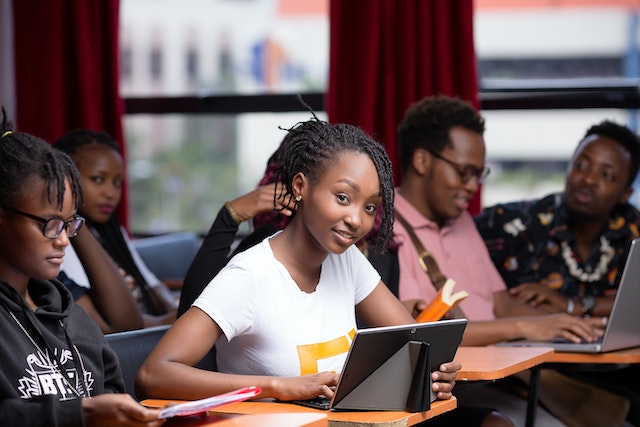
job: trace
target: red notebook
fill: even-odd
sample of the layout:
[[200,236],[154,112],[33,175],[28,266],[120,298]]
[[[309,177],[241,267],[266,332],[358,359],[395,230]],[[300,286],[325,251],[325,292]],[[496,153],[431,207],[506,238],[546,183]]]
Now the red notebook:
[[251,386],[226,393],[194,401],[191,401],[162,408],[160,412],[160,418],[167,418],[179,416],[187,416],[202,413],[219,406],[248,399],[257,396],[261,393],[261,389],[255,386]]

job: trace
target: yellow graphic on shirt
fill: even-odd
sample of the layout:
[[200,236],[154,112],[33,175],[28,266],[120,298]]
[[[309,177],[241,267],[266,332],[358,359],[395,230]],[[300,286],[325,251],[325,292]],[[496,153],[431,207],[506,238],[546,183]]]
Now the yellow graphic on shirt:
[[301,375],[318,373],[318,365],[317,361],[339,355],[348,352],[351,343],[355,335],[355,329],[352,329],[347,335],[324,342],[297,346],[301,370]]

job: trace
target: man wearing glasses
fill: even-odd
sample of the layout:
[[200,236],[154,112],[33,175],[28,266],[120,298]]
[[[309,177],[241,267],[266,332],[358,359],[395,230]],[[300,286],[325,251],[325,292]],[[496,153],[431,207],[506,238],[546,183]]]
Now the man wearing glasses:
[[[484,120],[470,104],[455,98],[438,96],[426,98],[412,105],[398,127],[398,137],[402,178],[395,197],[396,221],[394,227],[394,239],[398,244],[398,257],[400,273],[399,288],[400,300],[415,302],[414,313],[418,311],[423,301],[430,301],[437,293],[437,279],[432,276],[435,270],[457,282],[456,290],[466,290],[471,296],[460,305],[468,320],[492,320],[496,318],[494,294],[508,300],[506,286],[495,268],[467,210],[470,202],[489,172],[489,168],[485,166]],[[432,254],[431,273],[426,273],[419,259],[419,253],[424,249]],[[424,248],[417,248],[407,229],[411,228]]]
[[[469,321],[462,341],[463,345],[488,345],[520,338],[539,340],[548,340],[558,337],[569,337],[574,340],[594,340],[601,332],[594,329],[583,319],[567,314],[548,315],[510,296],[502,278],[492,262],[485,244],[467,210],[472,198],[490,171],[485,165],[484,120],[471,105],[456,98],[436,96],[426,98],[412,105],[398,127],[398,137],[402,178],[395,197],[396,221],[394,225],[394,240],[397,245],[399,269],[399,297],[416,315],[436,294],[439,285],[448,277],[456,282],[455,290],[466,290],[469,295],[460,305],[462,312],[452,315],[466,317]],[[503,390],[475,387],[461,390],[456,394],[461,405],[482,405],[495,407],[518,425],[524,425],[525,401]],[[540,423],[549,426],[564,425],[539,407],[537,416]]]

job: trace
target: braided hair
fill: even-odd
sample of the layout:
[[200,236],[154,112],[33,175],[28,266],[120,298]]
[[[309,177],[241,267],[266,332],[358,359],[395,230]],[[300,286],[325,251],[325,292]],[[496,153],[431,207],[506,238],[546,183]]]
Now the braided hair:
[[17,202],[18,197],[25,192],[25,185],[34,185],[34,179],[40,179],[46,186],[48,200],[62,211],[67,178],[70,182],[75,210],[83,201],[80,175],[75,165],[68,155],[54,149],[45,141],[33,135],[22,132],[15,132],[12,122],[7,118],[6,110],[2,107],[2,120],[0,124],[0,183],[0,207],[13,207]]
[[[164,310],[151,291],[151,287],[138,267],[124,238],[121,229],[121,225],[116,215],[112,215],[105,223],[88,222],[87,225],[98,234],[101,244],[118,266],[134,279],[141,292],[146,311],[155,315],[164,314]],[[120,147],[109,134],[103,131],[94,131],[86,129],[76,129],[64,135],[54,143],[54,147],[72,156],[82,147],[94,144],[102,144],[121,155]]]
[[361,129],[349,124],[340,124],[332,125],[319,119],[314,115],[313,119],[297,124],[288,130],[288,134],[281,144],[278,154],[278,166],[276,172],[276,182],[281,182],[284,186],[288,195],[293,195],[292,185],[294,176],[300,172],[304,173],[312,184],[317,183],[322,173],[336,161],[340,155],[346,152],[352,152],[366,154],[374,163],[380,182],[380,190],[382,197],[382,217],[379,230],[376,237],[373,241],[373,247],[377,249],[384,249],[391,235],[393,223],[393,208],[394,192],[392,168],[390,160],[383,146],[365,134]]

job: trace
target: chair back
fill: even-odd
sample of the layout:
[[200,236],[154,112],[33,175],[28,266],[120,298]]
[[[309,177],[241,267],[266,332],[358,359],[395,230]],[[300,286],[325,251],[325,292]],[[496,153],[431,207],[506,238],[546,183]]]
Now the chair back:
[[105,339],[117,355],[121,366],[125,387],[125,391],[137,400],[134,384],[135,378],[141,366],[155,346],[167,330],[170,325],[162,325],[160,326],[152,327],[136,330],[113,333],[105,335]]

